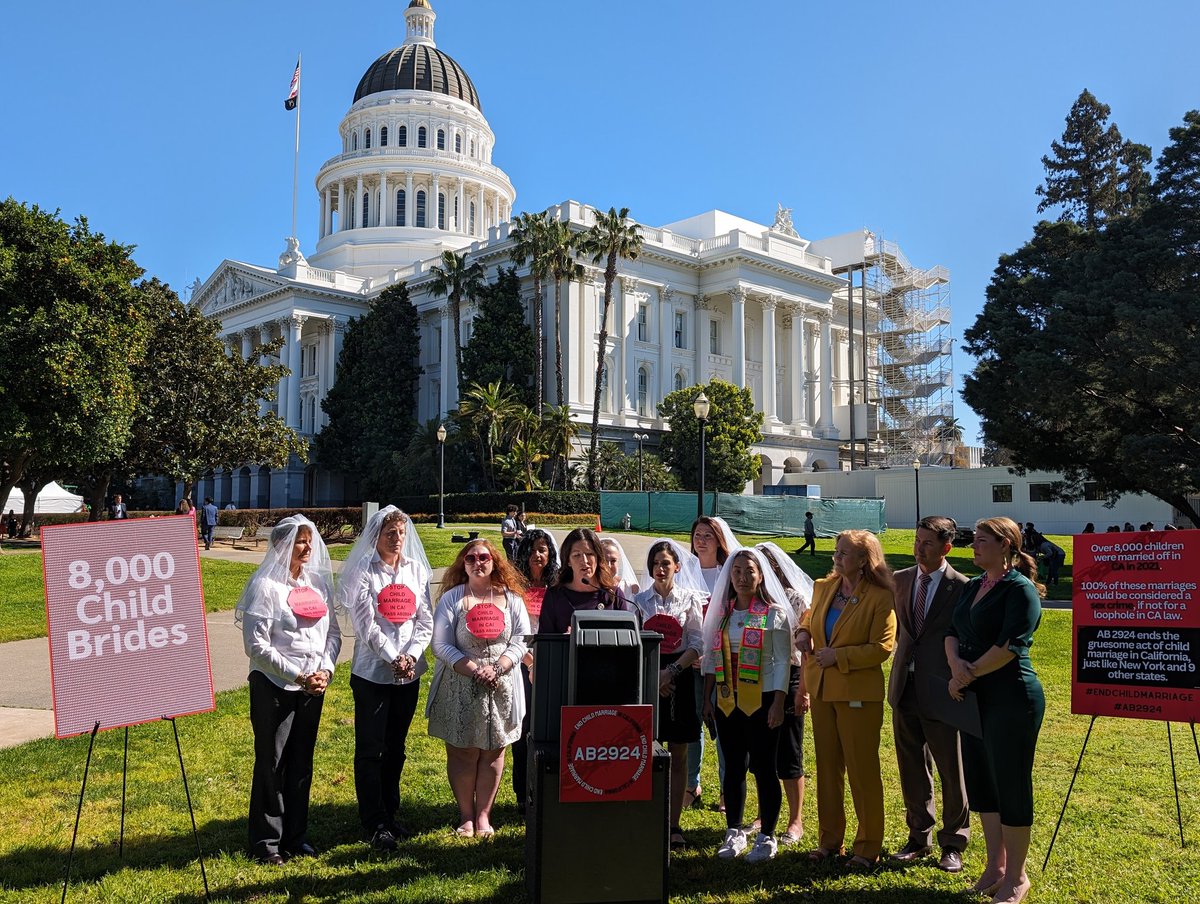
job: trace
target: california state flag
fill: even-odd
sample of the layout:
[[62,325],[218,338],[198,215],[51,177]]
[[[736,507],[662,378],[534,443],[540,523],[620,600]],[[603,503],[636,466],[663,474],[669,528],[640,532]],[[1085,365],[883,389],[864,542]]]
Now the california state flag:
[[285,109],[289,111],[295,109],[298,103],[301,69],[299,58],[291,81],[290,90],[285,102]]

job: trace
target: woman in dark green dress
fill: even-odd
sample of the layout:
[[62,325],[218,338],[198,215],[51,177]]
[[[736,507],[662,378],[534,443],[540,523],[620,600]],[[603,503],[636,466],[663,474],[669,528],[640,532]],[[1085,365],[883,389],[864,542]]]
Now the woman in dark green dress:
[[1022,901],[1031,887],[1025,868],[1033,816],[1032,769],[1037,738],[1045,710],[1044,692],[1028,656],[1033,634],[1040,622],[1044,586],[1036,582],[1036,562],[1022,550],[1020,527],[1008,517],[980,520],[975,526],[974,563],[985,571],[966,586],[957,604],[945,644],[951,670],[950,695],[960,701],[968,685],[977,694],[983,738],[962,733],[962,755],[970,808],[980,814],[987,848],[987,866],[972,890],[992,895],[993,902],[1011,904]]

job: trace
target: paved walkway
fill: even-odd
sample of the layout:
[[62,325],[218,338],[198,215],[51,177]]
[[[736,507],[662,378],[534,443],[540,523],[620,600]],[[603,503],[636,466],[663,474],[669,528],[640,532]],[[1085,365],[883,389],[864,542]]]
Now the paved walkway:
[[[0,644],[0,749],[54,734],[48,643],[45,637]],[[207,614],[211,666],[215,689],[220,691],[238,688],[246,684],[248,671],[240,630],[234,623],[233,610]],[[640,574],[653,538],[622,533],[619,538],[636,572]],[[209,558],[258,564],[262,559],[262,550],[215,547],[200,554]],[[344,669],[350,661],[353,650],[353,638],[346,638],[339,661]],[[439,583],[445,569],[434,569],[433,580]],[[565,531],[551,530],[557,541],[561,542]],[[336,572],[342,563],[335,560],[333,565]]]

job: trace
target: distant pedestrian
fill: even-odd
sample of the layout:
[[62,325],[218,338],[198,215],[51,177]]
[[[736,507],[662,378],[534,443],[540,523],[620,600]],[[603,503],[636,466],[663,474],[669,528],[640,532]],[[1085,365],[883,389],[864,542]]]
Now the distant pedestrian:
[[206,497],[200,519],[201,536],[205,544],[206,550],[211,548],[213,540],[213,534],[218,518],[218,509],[211,497]]
[[1095,528],[1094,523],[1089,522],[1083,527],[1082,533],[1086,534],[1095,533]]
[[233,501],[229,501],[224,508],[224,510],[229,511],[233,511],[237,508]]
[[14,509],[10,509],[6,519],[6,532],[9,539],[16,538],[18,531],[18,524]]
[[514,561],[523,532],[523,522],[518,516],[518,507],[510,504],[507,508],[506,517],[502,520],[501,529],[503,547],[508,561]]
[[113,496],[113,502],[109,507],[109,518],[113,520],[123,520],[128,518],[127,508],[120,493]]
[[815,542],[816,536],[815,525],[812,512],[810,511],[805,514],[804,533],[804,542],[797,552],[802,554],[806,548],[810,550],[810,555],[815,556],[816,552]]

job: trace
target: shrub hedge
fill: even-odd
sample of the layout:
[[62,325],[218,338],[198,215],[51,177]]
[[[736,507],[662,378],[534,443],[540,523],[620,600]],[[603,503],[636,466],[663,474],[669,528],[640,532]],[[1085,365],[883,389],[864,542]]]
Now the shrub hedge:
[[[525,522],[536,526],[557,525],[589,525],[598,521],[598,515],[593,513],[567,514],[526,511]],[[499,528],[500,523],[506,516],[505,512],[487,513],[471,512],[473,513],[455,513],[452,518],[447,514],[447,520],[456,523],[479,524],[489,524]],[[418,513],[410,515],[415,523],[437,523],[437,514]]]
[[[600,510],[599,493],[584,491],[532,491],[528,492],[514,492],[445,494],[443,512],[448,516],[453,515],[455,520],[464,521],[464,517],[479,513],[499,512],[504,513],[510,504],[529,512],[565,515],[592,515]],[[422,514],[437,515],[439,499],[437,493],[425,496],[410,496],[394,500],[394,504],[411,515]]]
[[351,539],[361,530],[361,507],[335,507],[330,508],[286,508],[221,510],[218,516],[218,526],[242,526],[246,535],[252,534],[261,526],[272,526],[282,519],[295,514],[303,515],[314,523],[325,541]]

